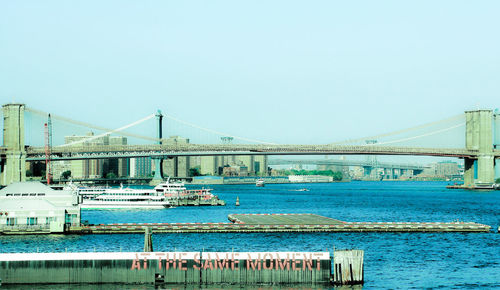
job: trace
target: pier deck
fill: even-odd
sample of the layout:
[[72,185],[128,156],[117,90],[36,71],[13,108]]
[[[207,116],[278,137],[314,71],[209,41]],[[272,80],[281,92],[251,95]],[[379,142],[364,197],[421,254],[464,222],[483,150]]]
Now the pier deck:
[[229,220],[235,223],[247,224],[252,225],[337,225],[344,224],[344,222],[330,218],[313,214],[232,214],[228,216]]
[[144,233],[146,227],[152,228],[154,233],[233,233],[286,232],[489,232],[491,228],[490,226],[472,222],[346,222],[312,214],[232,214],[227,217],[233,223],[126,223],[104,224],[74,227],[70,228],[67,233],[74,234],[101,234],[124,233]]

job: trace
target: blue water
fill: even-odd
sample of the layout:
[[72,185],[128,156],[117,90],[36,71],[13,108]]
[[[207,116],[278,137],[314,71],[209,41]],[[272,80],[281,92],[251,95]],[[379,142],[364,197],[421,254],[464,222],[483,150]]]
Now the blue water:
[[[365,289],[386,288],[471,288],[500,288],[500,234],[495,232],[500,223],[500,191],[483,192],[445,189],[445,182],[351,182],[351,183],[266,185],[263,189],[251,185],[238,185],[212,186],[214,193],[227,202],[226,207],[180,207],[171,209],[135,211],[112,210],[102,211],[94,210],[82,211],[82,219],[92,223],[153,222],[227,222],[227,215],[233,213],[312,213],[346,221],[403,221],[430,222],[471,221],[493,226],[491,233],[267,233],[235,234],[153,234],[154,251],[318,251],[355,248],[365,250]],[[121,235],[100,235],[68,236],[59,235],[39,236],[0,236],[0,251],[6,252],[122,251],[142,251],[144,235],[125,234]],[[306,192],[292,191],[306,186],[310,191]],[[242,206],[234,206],[237,195]]]

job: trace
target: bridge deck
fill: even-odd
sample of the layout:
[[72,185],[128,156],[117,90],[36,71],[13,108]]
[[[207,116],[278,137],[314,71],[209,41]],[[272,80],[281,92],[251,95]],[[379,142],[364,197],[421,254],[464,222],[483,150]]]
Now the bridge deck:
[[[229,155],[346,155],[404,155],[458,157],[476,158],[478,154],[478,150],[472,150],[452,148],[431,148],[409,147],[373,146],[349,145],[240,145],[236,144],[226,145],[215,145],[185,144],[183,145],[117,145],[107,146],[103,145],[87,146],[54,147],[52,151],[52,160],[59,160],[113,158],[144,157],[152,156],[150,157],[164,158],[168,156],[196,156]],[[42,147],[27,147],[27,160],[32,161],[45,159],[45,149]],[[493,150],[492,156],[496,157],[500,157],[500,150]]]

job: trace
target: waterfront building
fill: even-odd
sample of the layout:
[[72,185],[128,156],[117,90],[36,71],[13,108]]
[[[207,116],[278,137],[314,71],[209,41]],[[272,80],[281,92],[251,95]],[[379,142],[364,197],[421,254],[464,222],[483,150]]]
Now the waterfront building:
[[224,169],[223,170],[222,175],[227,176],[238,176],[239,174],[238,169],[235,167],[226,166],[222,168]]
[[[170,159],[165,159],[163,162],[163,171],[165,176],[180,177],[189,177],[190,161],[190,157],[178,156]],[[189,139],[179,136],[171,136],[167,139],[163,140],[163,144],[174,145],[178,145],[189,144]]]
[[151,157],[142,157],[138,158],[131,158],[129,164],[130,177],[148,177],[152,175],[152,161]]
[[200,170],[201,174],[206,175],[224,175],[224,167],[245,167],[244,171],[243,169],[244,176],[252,175],[264,176],[268,175],[268,170],[267,156],[261,155],[257,156],[245,155],[237,156],[231,155],[229,156],[202,156],[200,159]]
[[[129,158],[109,158],[107,161],[108,164],[107,171],[105,167],[103,174],[114,173],[118,177],[125,177],[129,176]],[[113,136],[109,138],[109,146],[118,145],[127,145],[127,138],[120,136]],[[106,163],[106,159],[105,162]]]
[[201,156],[200,159],[200,173],[203,175],[208,175],[212,176],[217,175],[218,171],[219,164],[218,163],[218,158],[215,156]]
[[430,164],[430,168],[426,168],[421,175],[422,176],[434,177],[437,178],[454,179],[454,180],[463,178],[463,169],[457,162],[451,161],[444,161]]
[[263,176],[267,176],[268,174],[268,156],[264,155],[257,155],[255,156],[254,157],[254,172],[256,175]]
[[290,183],[305,183],[312,182],[316,183],[321,182],[333,182],[333,178],[332,176],[312,175],[289,175],[288,178]]
[[52,161],[51,163],[52,175],[53,179],[60,179],[63,172],[67,171],[71,171],[71,161],[68,161],[64,160],[62,161]]
[[443,161],[435,164],[435,173],[437,176],[441,176],[449,178],[453,176],[459,175],[459,167],[457,162],[449,161]]
[[[71,170],[71,175],[73,179],[96,178],[105,177],[108,173],[112,173],[118,177],[129,176],[129,160],[125,158],[110,158],[108,159],[99,159],[77,160],[70,161],[69,170]],[[105,145],[109,146],[120,145],[127,145],[127,138],[119,136],[108,136],[110,135],[96,137],[93,132],[89,132],[87,135],[81,136],[65,136],[65,144],[70,144],[74,143],[74,146],[100,146]]]
[[[73,179],[95,178],[99,178],[103,176],[104,163],[104,159],[88,159],[84,160],[75,160],[71,161],[71,171]],[[73,146],[81,146],[83,145],[88,146],[109,145],[109,136],[105,136],[95,137],[93,131],[86,134],[88,135],[80,136],[73,135],[71,136],[65,136],[65,144],[76,144]]]
[[0,191],[0,232],[18,231],[57,232],[63,232],[65,225],[79,225],[81,217],[78,196],[76,192],[64,190],[55,190],[39,182],[17,182],[9,185]]

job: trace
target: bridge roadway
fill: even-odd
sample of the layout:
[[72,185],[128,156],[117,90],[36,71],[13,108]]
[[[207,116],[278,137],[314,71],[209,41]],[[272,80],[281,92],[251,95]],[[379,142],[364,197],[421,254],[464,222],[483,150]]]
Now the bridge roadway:
[[[224,155],[397,155],[430,156],[465,158],[476,159],[480,153],[476,150],[471,150],[455,148],[431,148],[409,147],[395,147],[367,145],[257,145],[224,144],[216,145],[189,144],[162,145],[96,145],[57,147],[52,147],[52,160],[66,160],[89,159],[115,158],[153,157],[164,158],[178,156],[201,156]],[[45,147],[27,147],[26,152],[26,161],[32,161],[45,160]],[[493,150],[491,155],[496,158],[500,158],[500,150]]]

